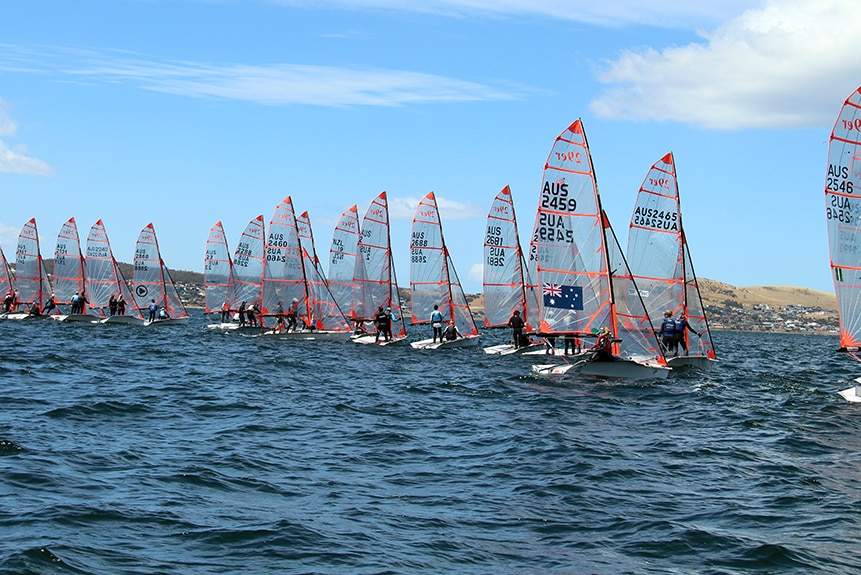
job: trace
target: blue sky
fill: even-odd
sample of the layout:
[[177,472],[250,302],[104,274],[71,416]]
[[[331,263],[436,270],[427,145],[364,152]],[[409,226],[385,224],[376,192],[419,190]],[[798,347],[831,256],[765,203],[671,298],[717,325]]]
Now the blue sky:
[[103,219],[117,258],[131,262],[138,231],[153,221],[168,267],[202,271],[204,244],[210,226],[221,219],[232,248],[248,221],[262,212],[267,221],[278,201],[290,194],[298,212],[308,210],[321,259],[327,255],[334,225],[343,210],[357,203],[360,216],[379,191],[387,190],[394,220],[392,231],[399,283],[408,286],[409,225],[416,203],[430,190],[436,191],[449,248],[467,292],[480,292],[483,230],[491,200],[506,185],[511,186],[524,245],[533,224],[544,163],[556,136],[578,117],[583,118],[604,206],[623,246],[637,190],[651,165],[669,151],[675,154],[685,227],[698,276],[738,285],[791,285],[831,291],[823,197],[828,137],[842,102],[861,82],[856,30],[861,26],[861,3],[833,0],[712,1],[646,0],[536,2],[532,0],[95,0],[80,2],[47,0],[5,4],[0,32],[0,244],[13,260],[18,231],[31,216],[37,218],[44,257],[51,257],[61,223],[74,215],[83,238],[96,219]]

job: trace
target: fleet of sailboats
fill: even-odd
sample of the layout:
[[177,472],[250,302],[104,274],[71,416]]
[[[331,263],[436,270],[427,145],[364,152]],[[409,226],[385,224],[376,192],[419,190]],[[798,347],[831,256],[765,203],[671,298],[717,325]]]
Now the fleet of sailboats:
[[671,151],[653,164],[638,191],[628,233],[627,260],[653,326],[658,329],[666,312],[670,312],[677,344],[676,355],[666,358],[670,367],[693,366],[706,370],[715,364],[716,356],[682,221],[674,156]]

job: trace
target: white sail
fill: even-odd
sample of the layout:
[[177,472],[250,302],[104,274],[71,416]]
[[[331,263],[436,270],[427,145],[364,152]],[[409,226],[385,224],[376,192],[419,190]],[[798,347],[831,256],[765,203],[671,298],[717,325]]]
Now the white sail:
[[[12,295],[13,299],[17,296],[17,287],[14,275],[11,268],[1,247],[0,248],[0,293],[5,299],[7,295]],[[9,310],[14,312],[14,309]]]
[[329,287],[338,305],[345,316],[356,319],[356,311],[353,307],[353,289],[354,271],[356,264],[358,242],[360,233],[357,207],[353,205],[342,213],[341,217],[335,227],[329,254]]
[[682,330],[688,357],[715,359],[714,349],[683,227],[674,157],[672,153],[668,153],[650,168],[638,192],[628,234],[627,259],[652,324],[656,327],[661,324],[665,311],[670,310],[674,317],[683,316],[699,336],[687,329]]
[[174,283],[161,257],[157,239],[152,222],[142,229],[136,243],[134,259],[134,296],[137,307],[141,309],[147,309],[153,301],[158,307],[163,308],[170,319],[177,320],[187,318],[188,314],[179,296]]
[[[273,317],[289,310],[294,299],[297,300],[296,313],[307,326],[311,324],[308,293],[305,276],[305,270],[296,220],[291,198],[288,196],[277,205],[270,220],[266,246],[266,264],[264,270],[262,306],[261,310],[264,315]],[[274,323],[267,318],[268,325]]]
[[[622,252],[608,219],[602,210],[590,154],[581,121],[577,120],[558,136],[546,163],[530,253],[536,264],[537,282],[541,286],[540,311],[540,332],[550,336],[568,334],[586,337],[606,327],[613,334],[612,355],[622,360],[650,361],[657,366],[664,366],[666,362]],[[666,377],[666,373],[660,370],[649,374],[655,377]]]
[[363,218],[356,262],[354,270],[352,307],[356,318],[371,318],[378,307],[392,307],[392,334],[394,338],[401,338],[406,336],[405,322],[402,310],[391,246],[387,193],[383,190],[371,203]]
[[204,293],[205,313],[216,313],[221,311],[223,305],[236,298],[228,293],[232,285],[233,267],[225,234],[221,221],[218,221],[210,230],[205,246],[204,269]]
[[242,303],[262,305],[263,280],[264,276],[266,242],[263,215],[260,215],[250,221],[242,234],[234,252],[233,263],[233,274],[227,292],[229,308],[236,311]]
[[418,203],[413,222],[410,247],[411,257],[411,291],[412,323],[417,324],[428,323],[435,304],[443,317],[454,321],[460,332],[466,337],[478,335],[478,331],[461,286],[445,245],[439,214],[434,194],[430,192]]
[[[53,279],[55,299],[57,304],[71,305],[71,300],[76,293],[84,295],[89,300],[85,287],[85,280],[87,273],[85,265],[85,260],[81,251],[79,236],[74,218],[70,218],[61,228],[58,234],[54,256]],[[86,305],[80,313],[86,313]]]
[[[528,321],[531,310],[533,318],[537,311],[537,298],[527,279],[525,258],[520,246],[516,217],[509,187],[507,186],[497,194],[488,213],[484,245],[483,284],[485,327],[496,327],[506,325],[514,310],[520,311],[523,317]],[[526,330],[531,331],[533,327],[527,323]]]
[[86,256],[87,266],[86,289],[90,312],[95,313],[104,317],[108,316],[110,299],[112,295],[117,299],[121,296],[126,305],[126,315],[144,319],[136,304],[128,284],[112,252],[107,233],[102,220],[98,220],[91,228],[86,243]]
[[18,290],[18,302],[28,305],[34,303],[38,305],[40,310],[44,308],[44,303],[51,294],[52,290],[40,251],[38,232],[35,218],[31,218],[23,227],[19,235],[16,253],[16,279]]

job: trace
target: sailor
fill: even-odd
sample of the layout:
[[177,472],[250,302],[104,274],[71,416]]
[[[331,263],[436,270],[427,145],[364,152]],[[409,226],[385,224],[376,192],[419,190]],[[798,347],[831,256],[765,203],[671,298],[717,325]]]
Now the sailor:
[[450,320],[447,326],[444,331],[443,335],[444,335],[446,340],[451,341],[455,340],[461,336],[454,321]]
[[121,293],[117,297],[116,303],[117,315],[125,315],[126,303]]
[[150,303],[148,308],[149,310],[149,321],[151,322],[155,321],[158,308],[158,306],[153,298]]
[[[46,301],[43,311],[44,314],[50,314],[52,310],[56,308],[55,299],[54,294],[51,294]],[[39,315],[38,313],[34,315]]]
[[118,304],[116,296],[112,293],[108,302],[109,312],[110,310],[110,316],[114,316],[117,312]]
[[287,313],[287,331],[293,330],[295,332],[297,328],[297,318],[298,312],[299,302],[298,298],[293,298],[289,309]]
[[246,325],[246,301],[242,301],[238,309],[239,326],[242,327]]
[[659,331],[662,346],[665,354],[673,353],[674,351],[677,356],[677,346],[675,321],[673,319],[673,314],[671,310],[666,310]]
[[512,316],[508,319],[507,325],[512,328],[512,333],[515,349],[521,348],[521,340],[525,323],[518,310],[514,310]]
[[249,327],[257,327],[257,321],[256,317],[257,309],[256,305],[253,301],[245,310],[248,321]]
[[384,341],[388,342],[391,338],[391,316],[380,305],[374,319],[377,329],[375,343],[379,342],[380,335],[384,336]]
[[685,340],[685,329],[689,330],[699,337],[702,335],[693,328],[688,322],[683,311],[675,321],[676,344],[681,347],[683,351],[683,355],[687,355],[688,349]]
[[13,292],[9,291],[4,298],[3,302],[4,304],[4,312],[9,314],[12,310],[12,305],[14,301],[15,297]]
[[566,334],[564,337],[564,355],[576,354],[580,353],[581,349],[581,342],[580,338],[572,334]]
[[603,327],[598,331],[596,341],[593,347],[593,359],[596,361],[609,361],[613,360],[612,347],[613,336],[608,327]]
[[441,313],[438,308],[437,303],[433,307],[433,312],[431,313],[430,320],[433,330],[433,343],[435,343],[438,336],[441,343],[443,340],[443,317]]
[[30,316],[36,317],[41,315],[40,310],[38,303],[35,300],[30,306],[29,311],[30,312],[28,312]]
[[227,301],[225,300],[222,305],[221,310],[221,323],[230,323],[230,307]]

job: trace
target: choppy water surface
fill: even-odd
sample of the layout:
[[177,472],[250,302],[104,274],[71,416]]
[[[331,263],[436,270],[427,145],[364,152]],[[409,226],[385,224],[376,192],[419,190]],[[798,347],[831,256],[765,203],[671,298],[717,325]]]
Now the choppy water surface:
[[[526,357],[488,357],[479,350],[432,352],[317,342],[296,342],[208,332],[199,313],[188,327],[143,328],[60,324],[52,321],[0,322],[0,573],[148,574],[237,573],[536,573],[857,573],[861,514],[861,404],[847,404],[835,393],[861,373],[861,365],[834,352],[836,337],[718,332],[713,336],[722,362],[711,372],[674,373],[666,381],[634,382],[534,378]],[[507,333],[485,334],[485,345],[499,342]]]

